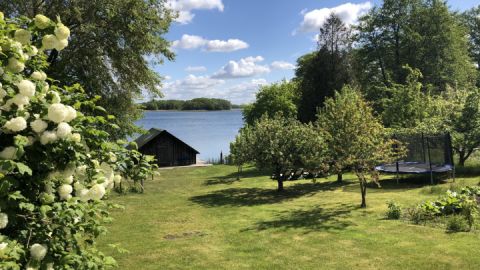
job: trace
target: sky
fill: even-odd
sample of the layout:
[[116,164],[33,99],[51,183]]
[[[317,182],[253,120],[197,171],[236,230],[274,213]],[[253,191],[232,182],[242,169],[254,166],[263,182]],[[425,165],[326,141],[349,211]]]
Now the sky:
[[[166,61],[162,64],[154,66],[154,70],[165,78],[161,87],[165,99],[190,99],[200,97],[222,98],[229,100],[234,104],[244,104],[252,102],[260,86],[293,78],[296,59],[302,55],[312,51],[316,48],[315,36],[319,28],[331,12],[335,12],[348,24],[356,23],[358,17],[364,14],[372,7],[382,2],[377,0],[344,1],[332,0],[167,0],[169,6],[180,14],[165,37],[171,44],[176,56],[174,61]],[[450,0],[448,2],[452,9],[463,11],[479,4],[480,0]]]

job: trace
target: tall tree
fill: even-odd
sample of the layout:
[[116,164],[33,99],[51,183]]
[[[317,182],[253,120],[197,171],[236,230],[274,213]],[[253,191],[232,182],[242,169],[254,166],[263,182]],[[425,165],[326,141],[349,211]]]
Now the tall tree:
[[[476,63],[477,71],[480,71],[480,5],[465,12],[463,15],[466,25],[468,29],[470,42],[470,54]],[[477,82],[477,86],[480,86],[480,77]]]
[[53,0],[19,0],[15,1],[0,1],[0,10],[4,11],[8,16],[17,16],[24,15],[32,17],[38,14],[43,14],[53,18],[59,16],[62,21],[71,31],[70,45],[60,53],[54,49],[49,53],[48,58],[50,65],[48,71],[49,76],[66,84],[81,83],[90,95],[98,95],[102,97],[100,104],[117,117],[117,123],[122,127],[121,132],[115,133],[121,136],[131,133],[134,129],[133,122],[140,116],[141,112],[134,101],[142,95],[142,90],[155,95],[160,95],[161,77],[152,69],[148,59],[153,58],[156,64],[162,63],[165,59],[172,60],[174,55],[169,48],[169,43],[163,36],[168,30],[173,17],[170,10],[166,8],[166,0],[100,0],[96,1],[84,0],[73,1]]
[[444,1],[436,0],[385,0],[382,6],[375,8],[368,14],[361,19],[357,29],[355,59],[357,77],[366,91],[369,98],[383,95],[376,92],[378,83],[388,86],[392,83],[404,83],[407,75],[403,69],[405,65],[419,69],[423,75],[422,82],[424,86],[431,85],[435,91],[444,91],[448,85],[457,87],[468,87],[474,82],[475,78],[474,66],[468,54],[467,32],[457,15],[449,10],[447,5]]
[[393,151],[393,147],[394,141],[387,138],[387,133],[380,120],[375,117],[372,109],[363,98],[359,91],[347,85],[340,92],[336,92],[334,98],[328,98],[325,102],[324,106],[319,112],[316,124],[324,138],[329,148],[328,154],[333,160],[333,171],[337,172],[347,168],[353,170],[359,180],[362,200],[361,207],[366,207],[367,177],[369,174],[373,176],[373,181],[378,181],[374,169],[377,164],[392,162],[395,160],[397,153]]
[[339,53],[345,51],[350,45],[350,30],[338,15],[332,12],[327,19],[322,27],[320,28],[320,32],[318,36],[318,47],[321,49],[325,49],[332,53]]
[[322,106],[325,98],[333,96],[334,92],[341,89],[344,84],[351,81],[349,57],[350,43],[350,30],[336,14],[332,13],[320,29],[318,44],[319,48],[318,51],[306,54],[297,60],[296,76],[295,80],[299,82],[300,87],[299,118],[302,122],[307,122],[314,121],[316,116],[317,108]]
[[283,81],[281,82],[275,83],[261,87],[259,91],[256,95],[256,99],[253,103],[246,106],[243,111],[243,118],[247,124],[252,125],[265,114],[269,117],[272,117],[280,112],[283,116],[288,118],[291,117],[295,118],[297,115],[297,106],[298,100],[297,96],[298,86],[297,82],[291,82]]

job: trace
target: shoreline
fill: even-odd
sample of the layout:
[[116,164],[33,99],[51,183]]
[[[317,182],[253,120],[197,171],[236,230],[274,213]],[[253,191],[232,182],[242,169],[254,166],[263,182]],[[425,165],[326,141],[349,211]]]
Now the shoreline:
[[224,110],[142,110],[145,112],[216,112],[227,111],[231,111],[244,110],[241,108],[234,108],[236,109]]

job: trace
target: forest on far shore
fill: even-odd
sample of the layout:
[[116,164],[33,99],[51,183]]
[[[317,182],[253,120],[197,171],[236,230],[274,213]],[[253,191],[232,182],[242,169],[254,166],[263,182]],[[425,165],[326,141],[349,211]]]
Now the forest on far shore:
[[240,105],[233,105],[230,101],[222,99],[214,98],[196,98],[189,100],[151,100],[141,104],[145,110],[206,110],[210,111],[219,110],[224,110],[237,109],[243,107]]

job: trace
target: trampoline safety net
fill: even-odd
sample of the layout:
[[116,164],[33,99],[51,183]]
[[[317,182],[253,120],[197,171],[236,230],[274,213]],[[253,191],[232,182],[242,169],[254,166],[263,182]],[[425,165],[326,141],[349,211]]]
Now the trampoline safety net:
[[392,164],[384,164],[376,167],[377,171],[392,173],[403,173],[407,174],[411,173],[416,174],[420,173],[443,172],[447,172],[452,170],[454,165],[453,160],[453,155],[451,142],[451,138],[449,134],[428,135],[422,134],[410,134],[408,135],[397,135],[393,137],[402,143],[407,150],[406,156]]

